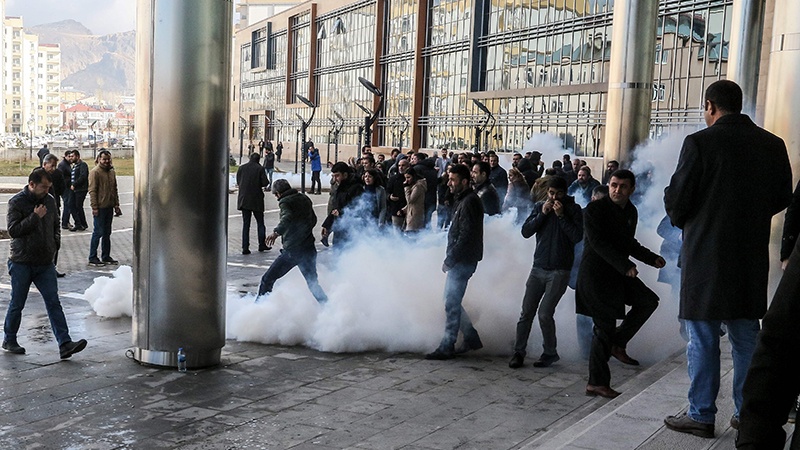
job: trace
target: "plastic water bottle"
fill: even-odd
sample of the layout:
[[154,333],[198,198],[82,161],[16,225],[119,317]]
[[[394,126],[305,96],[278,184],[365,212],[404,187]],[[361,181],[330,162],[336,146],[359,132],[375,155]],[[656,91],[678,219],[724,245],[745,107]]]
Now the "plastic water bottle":
[[187,370],[186,360],[186,356],[185,352],[183,348],[179,348],[177,354],[177,359],[178,371],[181,372],[186,372]]

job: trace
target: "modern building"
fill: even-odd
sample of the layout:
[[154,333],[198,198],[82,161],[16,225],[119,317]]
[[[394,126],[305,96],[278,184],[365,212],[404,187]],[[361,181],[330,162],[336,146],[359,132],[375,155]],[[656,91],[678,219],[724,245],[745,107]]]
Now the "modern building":
[[3,115],[5,132],[42,135],[50,131],[54,131],[60,127],[60,90],[61,76],[60,49],[58,45],[40,43],[37,35],[26,33],[23,28],[23,17],[6,17],[4,21],[3,44]]
[[[383,91],[385,103],[369,138],[374,146],[424,148],[519,150],[533,133],[550,132],[560,136],[565,146],[579,155],[603,156],[611,58],[614,0],[331,0],[306,2],[258,22],[251,21],[236,32],[230,134],[238,144],[241,129],[244,142],[266,138],[294,142],[301,117],[307,119],[311,112],[297,95],[310,99],[318,108],[307,135],[319,145],[329,141],[330,132],[343,118],[344,126],[338,140],[343,149],[356,149],[366,113],[379,107],[379,99],[358,81],[361,76]],[[659,0],[655,40],[650,135],[657,138],[672,129],[702,126],[702,95],[707,85],[726,76],[735,0]],[[764,90],[769,66],[767,56],[762,62],[759,89]],[[771,24],[774,0],[767,0],[766,24]],[[764,39],[762,55],[769,55],[770,39]],[[760,101],[756,121],[762,121],[764,112]],[[771,36],[767,25],[763,36]]]

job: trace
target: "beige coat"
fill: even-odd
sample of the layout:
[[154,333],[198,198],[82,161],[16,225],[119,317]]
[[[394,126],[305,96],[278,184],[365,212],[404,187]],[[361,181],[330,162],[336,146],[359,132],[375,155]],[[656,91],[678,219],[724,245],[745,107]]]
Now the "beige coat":
[[425,179],[421,178],[412,186],[406,186],[404,187],[407,204],[403,209],[405,213],[406,222],[405,231],[413,231],[423,229],[425,224],[425,209],[424,202],[427,189],[427,183]]

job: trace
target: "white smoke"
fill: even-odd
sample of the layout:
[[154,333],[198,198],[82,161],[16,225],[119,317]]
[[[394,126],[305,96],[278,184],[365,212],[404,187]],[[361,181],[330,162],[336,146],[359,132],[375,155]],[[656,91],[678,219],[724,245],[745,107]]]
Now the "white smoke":
[[84,297],[90,304],[99,317],[113,317],[132,316],[132,295],[133,291],[132,270],[130,266],[123,265],[113,272],[111,277],[103,276],[94,279],[93,284],[84,292]]

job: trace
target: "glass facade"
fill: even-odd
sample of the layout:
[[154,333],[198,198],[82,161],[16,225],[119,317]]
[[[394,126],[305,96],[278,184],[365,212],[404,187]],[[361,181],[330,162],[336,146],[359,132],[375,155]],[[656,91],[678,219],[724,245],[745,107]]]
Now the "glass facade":
[[[305,113],[287,106],[286,88],[292,100],[297,93],[308,96],[309,76],[314,77],[314,100],[319,106],[308,137],[324,143],[338,112],[346,121],[339,143],[355,145],[365,114],[355,103],[371,110],[374,96],[358,82],[358,76],[374,81],[376,57],[380,68],[379,87],[384,93],[386,103],[376,126],[379,145],[409,147],[412,128],[417,130],[421,148],[470,149],[478,143],[477,131],[488,117],[473,100],[477,100],[493,114],[495,126],[480,128],[480,149],[517,151],[533,133],[550,132],[560,136],[566,148],[572,148],[578,155],[601,156],[611,53],[613,0],[429,0],[425,9],[418,0],[363,0],[311,17],[309,13],[295,13],[286,21],[288,30],[275,32],[250,30],[241,48],[241,106],[244,119],[260,114],[265,119],[256,121],[263,126],[270,114],[296,126],[295,112]],[[651,135],[656,138],[672,127],[699,125],[702,119],[700,100],[706,85],[725,77],[733,0],[660,0],[653,84]],[[421,108],[414,112],[416,92],[423,93]],[[316,51],[316,66],[310,74],[311,51]],[[316,36],[311,36],[311,19],[316,23]],[[292,48],[287,50],[287,32],[291,34]]]

